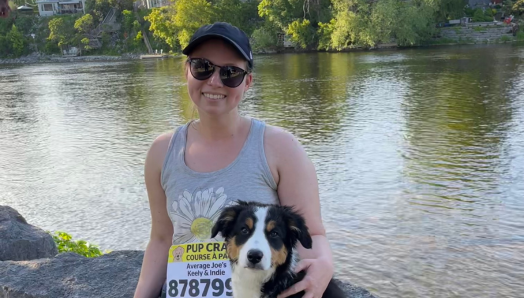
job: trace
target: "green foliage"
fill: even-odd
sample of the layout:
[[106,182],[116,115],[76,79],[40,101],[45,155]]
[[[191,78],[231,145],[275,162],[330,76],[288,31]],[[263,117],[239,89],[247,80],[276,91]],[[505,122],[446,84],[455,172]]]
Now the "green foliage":
[[493,13],[491,9],[486,9],[484,13],[481,8],[477,9],[476,9],[473,15],[473,22],[488,22],[493,21]]
[[62,16],[51,19],[48,24],[50,33],[48,39],[58,43],[58,47],[61,49],[74,43],[75,43],[75,30],[74,26],[75,22],[75,17],[71,15],[66,16]]
[[331,19],[331,21],[327,23],[325,23],[319,22],[319,27],[317,31],[318,41],[318,49],[321,50],[328,50],[332,49],[332,47],[331,36],[332,36],[335,24],[335,19]]
[[512,41],[512,38],[506,35],[503,35],[500,39],[501,42],[508,42]]
[[10,32],[6,35],[6,38],[9,43],[10,41],[12,51],[15,57],[19,57],[24,53],[25,43],[24,37],[21,32],[17,29],[16,25],[13,25]]
[[516,36],[517,41],[524,41],[524,30],[523,32],[522,30],[518,32]]
[[419,44],[426,44],[436,32],[436,29],[432,20],[435,13],[435,7],[428,5],[418,7],[405,4],[401,6],[400,13],[401,17],[395,29],[394,36],[397,40],[397,44],[401,46],[411,46]]
[[186,47],[189,42],[191,36],[197,29],[203,25],[211,23],[216,20],[215,12],[208,1],[204,0],[179,0],[175,2],[175,13],[172,19],[177,32],[177,38],[181,48]]
[[2,35],[0,35],[0,57],[5,57],[10,51],[10,41],[8,41],[7,37]]
[[283,30],[285,30],[290,23],[294,20],[300,18],[305,18],[303,10],[303,4],[301,1],[293,0],[262,0],[258,6],[259,16],[265,18],[266,21],[271,23],[275,25]]
[[252,42],[252,48],[254,51],[269,50],[275,50],[278,46],[278,33],[280,33],[280,29],[270,26],[269,24],[265,24],[262,28],[255,29],[251,36]]
[[512,7],[512,12],[517,15],[521,15],[524,14],[524,0],[517,0]]
[[75,29],[79,32],[84,34],[87,33],[94,28],[94,23],[92,15],[88,14],[86,14],[81,17],[75,21],[74,26]]
[[135,28],[134,23],[136,22],[138,28],[139,24],[138,21],[137,21],[133,12],[129,10],[125,10],[123,11],[122,12],[122,28],[124,31],[125,32],[131,33]]
[[436,18],[437,22],[448,21],[448,20],[457,19],[463,17],[465,12],[465,5],[469,2],[466,0],[440,0],[437,7],[436,14]]
[[227,22],[245,31],[248,36],[252,34],[258,24],[263,20],[258,14],[258,0],[245,0],[247,1],[239,0],[212,0],[211,2],[216,13],[216,20]]
[[303,19],[307,19],[316,31],[319,22],[327,22],[332,18],[331,7],[332,3],[328,0],[262,0],[258,6],[259,15],[272,24],[280,28],[284,31],[288,29],[289,25],[294,22]]
[[21,14],[18,14],[15,20],[14,25],[16,25],[18,29],[22,34],[27,35],[31,33],[35,30],[36,30],[37,23],[37,19],[32,16],[25,15]]
[[288,28],[286,32],[291,37],[291,41],[293,42],[301,48],[304,49],[310,45],[315,44],[316,34],[315,29],[311,25],[310,20],[305,19],[301,22],[297,20],[291,23]]
[[159,8],[154,8],[149,15],[143,18],[150,23],[149,30],[153,32],[153,36],[157,37],[163,40],[172,48],[180,48],[177,45],[177,29],[172,19],[172,14],[171,12],[172,8],[168,7],[163,7]]
[[201,25],[212,23],[215,19],[215,12],[208,1],[204,0],[177,0],[173,6],[167,7],[156,8],[147,16],[143,18],[151,23],[150,30],[153,31],[153,35],[163,40],[172,48],[184,48],[189,42],[191,36]]
[[52,236],[57,247],[59,253],[68,252],[73,252],[89,258],[97,257],[103,255],[98,246],[90,244],[83,240],[73,241],[72,236],[64,232],[56,232]]

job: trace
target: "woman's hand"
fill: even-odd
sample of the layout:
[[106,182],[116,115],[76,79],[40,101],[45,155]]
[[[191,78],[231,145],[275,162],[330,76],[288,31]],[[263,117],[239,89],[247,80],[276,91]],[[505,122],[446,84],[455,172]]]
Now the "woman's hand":
[[305,291],[303,298],[321,298],[329,283],[333,275],[334,270],[333,265],[328,258],[319,258],[315,259],[305,259],[300,261],[295,268],[295,272],[299,272],[306,269],[306,275],[303,280],[295,284],[278,296],[278,298],[284,298],[300,292]]

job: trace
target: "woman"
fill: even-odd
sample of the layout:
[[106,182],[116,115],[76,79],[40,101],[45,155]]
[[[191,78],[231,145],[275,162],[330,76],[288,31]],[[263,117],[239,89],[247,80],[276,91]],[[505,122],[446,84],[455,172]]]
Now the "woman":
[[222,208],[239,199],[294,206],[305,218],[313,239],[313,247],[310,251],[299,247],[301,261],[297,265],[296,271],[307,270],[306,278],[279,296],[285,297],[304,290],[307,298],[320,298],[333,274],[332,255],[321,219],[317,178],[314,166],[295,137],[286,131],[240,115],[238,111],[238,105],[253,82],[251,71],[253,63],[249,39],[243,31],[226,23],[214,23],[200,28],[192,37],[190,43],[182,52],[188,56],[185,73],[188,92],[199,113],[199,119],[180,127],[174,132],[159,136],[153,143],[147,155],[145,165],[145,178],[152,216],[152,227],[150,241],[147,247],[135,297],[157,297],[166,277],[166,264],[170,245],[209,240],[212,225]]

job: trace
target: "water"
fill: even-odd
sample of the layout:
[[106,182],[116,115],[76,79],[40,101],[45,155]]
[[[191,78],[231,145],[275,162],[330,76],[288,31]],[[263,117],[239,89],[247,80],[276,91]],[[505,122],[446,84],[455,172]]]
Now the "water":
[[[383,297],[524,297],[524,119],[524,46],[447,47],[389,52],[292,54],[256,57],[255,83],[241,107],[243,113],[286,128],[300,139],[317,168],[321,194],[322,212],[336,259],[336,275]],[[143,178],[143,163],[147,149],[156,136],[188,121],[193,113],[186,91],[181,59],[155,61],[1,66],[0,74],[0,204],[15,207],[30,223],[51,231],[61,230],[100,245],[102,249],[145,249],[149,235],[150,216]]]

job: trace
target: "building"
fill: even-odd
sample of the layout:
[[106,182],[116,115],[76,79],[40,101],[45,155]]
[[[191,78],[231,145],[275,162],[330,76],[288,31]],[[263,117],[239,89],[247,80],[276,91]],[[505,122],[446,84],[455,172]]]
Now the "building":
[[85,0],[37,0],[36,3],[38,6],[39,16],[47,16],[67,14],[83,13],[85,14]]
[[134,7],[142,9],[148,9],[157,8],[170,5],[171,4],[170,0],[136,0],[138,1],[134,2]]

